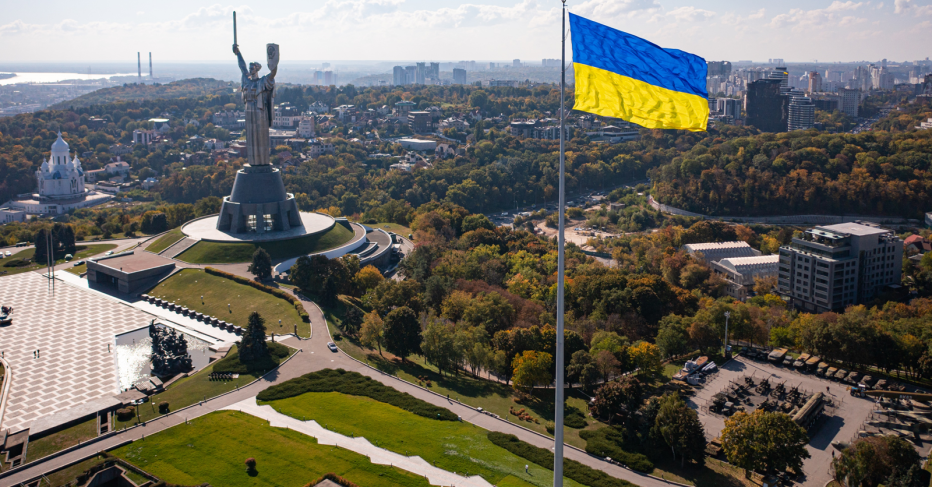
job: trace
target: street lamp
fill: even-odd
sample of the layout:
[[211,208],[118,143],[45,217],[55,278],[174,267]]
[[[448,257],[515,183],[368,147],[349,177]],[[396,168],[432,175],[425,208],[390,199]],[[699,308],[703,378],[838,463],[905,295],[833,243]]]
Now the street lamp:
[[728,351],[728,326],[730,315],[730,311],[726,311],[724,314],[726,320],[725,327],[725,341],[724,356],[727,358],[729,354]]

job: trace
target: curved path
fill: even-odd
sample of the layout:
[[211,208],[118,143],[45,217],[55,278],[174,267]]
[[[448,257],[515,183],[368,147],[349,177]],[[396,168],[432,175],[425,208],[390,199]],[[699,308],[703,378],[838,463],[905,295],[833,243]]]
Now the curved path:
[[[488,430],[512,434],[524,441],[542,448],[552,449],[553,443],[552,439],[497,418],[479,412],[472,408],[371,368],[351,358],[342,352],[331,352],[326,345],[330,338],[325,319],[320,309],[312,302],[302,301],[311,318],[312,339],[301,340],[291,337],[281,342],[300,350],[281,366],[250,385],[183,410],[157,418],[141,426],[124,431],[53,458],[33,462],[11,472],[0,474],[0,486],[18,485],[23,482],[90,457],[100,451],[114,448],[128,441],[134,441],[167,429],[193,418],[214,412],[255,396],[264,389],[310,372],[328,368],[341,368],[368,376],[396,389],[433,404],[447,408],[466,421]],[[572,459],[643,487],[664,487],[674,484],[606,462],[567,445],[564,450],[566,459]]]

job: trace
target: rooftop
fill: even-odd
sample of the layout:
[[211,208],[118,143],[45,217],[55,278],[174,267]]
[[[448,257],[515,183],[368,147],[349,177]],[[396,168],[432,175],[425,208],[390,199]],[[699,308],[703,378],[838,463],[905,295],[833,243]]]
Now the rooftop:
[[728,263],[735,267],[742,266],[768,264],[776,264],[779,260],[779,254],[774,254],[770,255],[765,255],[749,257],[735,257],[723,259],[719,262],[723,264]]
[[890,230],[873,226],[856,223],[841,223],[839,224],[828,225],[816,227],[812,230],[824,230],[832,232],[849,234],[856,236],[864,236],[890,233]]
[[171,260],[148,252],[140,251],[137,253],[122,255],[107,259],[94,259],[98,264],[127,273],[135,272],[174,263]]
[[698,243],[690,244],[685,245],[689,250],[696,251],[722,249],[741,248],[750,247],[746,242],[740,241],[733,241],[729,242]]

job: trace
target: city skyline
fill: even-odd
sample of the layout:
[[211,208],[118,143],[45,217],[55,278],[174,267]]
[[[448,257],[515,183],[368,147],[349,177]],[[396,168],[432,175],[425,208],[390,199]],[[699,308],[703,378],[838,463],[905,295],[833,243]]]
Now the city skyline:
[[[266,42],[281,44],[288,60],[371,60],[415,59],[438,60],[520,58],[536,64],[543,58],[559,57],[559,3],[536,0],[486,0],[479,2],[408,0],[331,0],[316,8],[287,0],[272,5],[226,4],[169,0],[154,8],[129,9],[111,2],[66,3],[55,0],[40,10],[29,4],[9,5],[0,27],[0,38],[7,47],[0,62],[117,61],[134,58],[137,51],[153,53],[159,61],[210,61],[227,59],[232,41],[232,10],[238,12],[239,42],[246,57],[259,59]],[[702,2],[701,7],[683,0],[591,0],[567,3],[570,11],[650,40],[662,46],[683,49],[709,59],[766,61],[778,57],[790,62],[848,62],[886,58],[900,61],[925,60],[932,37],[932,3],[923,0],[786,2],[756,2],[752,7],[725,0]]]

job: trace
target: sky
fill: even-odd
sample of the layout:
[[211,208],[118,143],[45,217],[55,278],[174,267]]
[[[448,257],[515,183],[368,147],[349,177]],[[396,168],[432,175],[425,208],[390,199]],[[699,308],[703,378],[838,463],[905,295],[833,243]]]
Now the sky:
[[[531,62],[560,57],[560,2],[556,0],[282,0],[229,4],[184,0],[162,0],[155,2],[44,0],[37,2],[4,0],[0,15],[0,62],[135,61],[137,50],[163,61],[224,61],[232,58],[232,11],[237,11],[238,40],[246,59],[264,60],[264,43],[279,43],[282,60],[310,61],[367,60],[479,61],[520,59]],[[686,50],[710,60],[750,60],[762,62],[779,57],[789,62],[841,62],[888,59],[898,61],[924,59],[932,54],[932,0],[839,1],[809,0],[567,0],[570,12],[645,38],[661,46]]]

